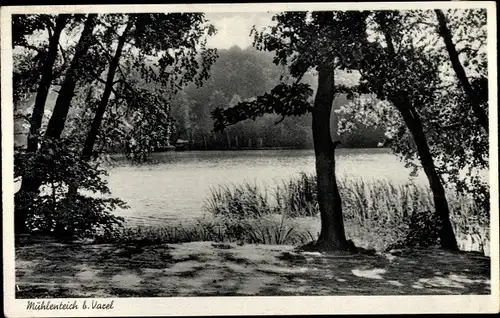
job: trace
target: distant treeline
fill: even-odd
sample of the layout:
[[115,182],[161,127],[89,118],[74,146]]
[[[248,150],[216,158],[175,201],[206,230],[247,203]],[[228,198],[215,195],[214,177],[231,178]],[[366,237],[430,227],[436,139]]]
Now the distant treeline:
[[[265,148],[280,149],[313,149],[313,143],[311,133],[306,129],[309,125],[299,125],[296,119],[290,119],[285,124],[285,121],[277,125],[270,121],[265,121],[270,127],[258,127],[252,131],[253,126],[266,126],[249,123],[242,123],[241,131],[235,127],[222,133],[217,133],[193,135],[189,138],[185,136],[181,136],[177,145],[185,149],[198,150],[216,150],[239,149],[261,149]],[[364,126],[359,128],[356,132],[343,136],[343,142],[339,147],[354,148],[377,148],[384,137],[383,131]],[[171,144],[175,144],[174,139]]]
[[[250,47],[244,50],[236,47],[226,50],[219,50],[219,57],[211,68],[211,76],[203,86],[198,88],[194,84],[188,86],[173,99],[171,113],[174,119],[174,127],[170,140],[172,144],[183,144],[186,149],[201,150],[275,148],[292,148],[296,149],[313,148],[313,142],[311,130],[311,115],[287,118],[278,124],[280,117],[272,115],[268,115],[252,120],[248,120],[229,127],[223,133],[213,133],[213,123],[210,112],[217,107],[228,107],[244,100],[253,98],[270,90],[288,75],[286,70],[272,63],[273,55],[267,52],[262,52]],[[358,123],[354,132],[347,135],[342,136],[343,147],[356,148],[376,147],[384,138],[384,133],[381,129],[377,129]],[[310,74],[305,74],[303,81],[310,84],[314,91],[316,87],[316,78]],[[336,108],[347,102],[346,96],[339,96],[339,100],[334,104]]]

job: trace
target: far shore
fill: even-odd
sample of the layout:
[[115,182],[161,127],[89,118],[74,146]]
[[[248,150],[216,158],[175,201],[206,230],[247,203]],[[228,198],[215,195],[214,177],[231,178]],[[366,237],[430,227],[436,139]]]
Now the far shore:
[[[305,148],[283,147],[241,147],[237,148],[222,148],[206,149],[202,148],[178,150],[174,149],[167,149],[157,150],[152,152],[153,155],[158,154],[169,153],[192,152],[216,152],[239,151],[270,151],[283,150],[294,151],[292,150],[301,151],[314,151],[314,148]],[[390,151],[390,149],[386,147],[344,147],[340,146],[336,149],[341,150],[375,150]],[[117,159],[125,158],[127,156],[122,152],[109,152],[104,154]]]

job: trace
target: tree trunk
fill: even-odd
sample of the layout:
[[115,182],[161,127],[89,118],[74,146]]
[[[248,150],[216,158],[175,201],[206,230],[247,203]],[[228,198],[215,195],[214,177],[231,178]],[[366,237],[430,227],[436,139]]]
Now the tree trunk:
[[[81,68],[81,60],[87,52],[90,47],[92,34],[97,21],[97,14],[89,14],[85,23],[80,39],[76,46],[74,55],[70,67],[66,72],[64,81],[60,89],[52,115],[48,123],[47,129],[45,134],[45,138],[52,139],[59,139],[63,131],[66,119],[71,103],[73,97],[77,79],[77,73]],[[41,186],[42,180],[32,180],[30,187],[38,189]]]
[[[57,58],[58,49],[60,36],[70,16],[66,14],[61,14],[57,16],[53,32],[49,39],[49,44],[46,58],[44,62],[41,76],[37,91],[35,102],[30,120],[30,129],[27,141],[27,152],[32,153],[36,152],[38,148],[40,130],[44,113],[46,101],[53,78],[53,67]],[[39,189],[40,183],[36,178],[31,178],[23,177],[21,183],[21,189],[15,194],[15,203],[20,204],[20,196],[30,192],[32,197],[37,194]],[[15,233],[19,234],[27,232],[26,223],[26,212],[16,209],[15,222]]]
[[321,231],[316,246],[323,250],[345,250],[349,248],[346,239],[344,229],[341,200],[337,184],[335,170],[335,149],[338,142],[333,143],[330,131],[330,120],[332,105],[334,98],[334,70],[326,67],[320,67],[318,70],[318,87],[314,103],[314,109],[312,113],[312,129],[315,152],[318,200],[321,217]]
[[[443,185],[435,168],[433,158],[429,148],[420,117],[405,92],[399,92],[388,97],[401,114],[411,134],[416,145],[421,164],[428,179],[431,190],[433,194],[433,198],[435,209],[435,213],[439,221],[439,234],[442,248],[450,250],[458,250],[458,246],[452,226],[449,217],[449,209]],[[385,26],[382,30],[385,36],[389,57],[393,60],[396,56],[391,34],[389,30]]]
[[[23,197],[22,194],[25,193],[35,193],[36,195],[36,192],[27,190],[23,190],[22,187],[14,196],[14,205],[15,209],[14,220],[14,233],[16,236],[20,234],[28,233],[28,229],[26,224],[27,218],[27,212],[29,211],[20,208],[21,205],[25,206],[24,205],[21,201]],[[23,183],[24,185],[24,180]],[[26,192],[21,192],[24,191]]]
[[53,67],[57,57],[60,36],[70,16],[66,14],[61,14],[57,16],[55,25],[52,36],[49,39],[49,45],[46,58],[44,62],[41,78],[38,86],[37,93],[30,122],[30,130],[28,138],[27,147],[27,152],[35,152],[38,148],[38,143],[39,139],[38,137],[43,117],[47,97],[53,78]]
[[100,101],[89,132],[86,138],[82,154],[82,159],[88,160],[91,158],[94,145],[96,141],[103,118],[109,99],[111,95],[114,82],[114,78],[117,70],[127,35],[132,25],[130,21],[126,27],[122,35],[120,36],[115,54],[110,64],[107,76],[107,78],[103,95]]
[[46,134],[45,133],[46,138],[59,139],[63,131],[66,119],[74,93],[77,79],[77,73],[81,66],[81,60],[88,50],[91,44],[91,39],[93,30],[96,24],[97,18],[97,14],[89,14],[85,23],[84,29],[77,45],[76,44],[75,53],[70,66],[65,75],[65,79],[60,89],[53,112],[48,124]]
[[448,51],[453,68],[470,103],[471,103],[472,109],[479,123],[487,133],[489,131],[488,122],[488,117],[481,105],[480,99],[475,91],[472,87],[467,77],[464,69],[461,63],[455,46],[453,42],[451,33],[447,25],[445,16],[442,10],[436,9],[435,11],[439,24],[439,32],[444,41],[447,51]]
[[449,208],[445,193],[444,187],[434,165],[433,157],[431,153],[425,136],[420,118],[417,112],[416,112],[408,101],[394,100],[392,101],[401,113],[406,125],[409,129],[417,148],[421,163],[429,182],[430,188],[432,192],[435,209],[435,213],[439,221],[439,234],[442,248],[450,250],[458,250],[458,246],[453,229],[452,225],[449,218]]

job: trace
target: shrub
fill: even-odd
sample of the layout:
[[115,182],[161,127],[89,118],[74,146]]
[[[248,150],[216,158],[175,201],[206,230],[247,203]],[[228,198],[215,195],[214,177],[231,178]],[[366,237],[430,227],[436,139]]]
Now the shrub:
[[440,221],[432,211],[425,211],[423,212],[413,213],[407,221],[404,233],[404,236],[388,246],[387,250],[409,247],[424,247],[437,246],[439,243],[439,237]]
[[[105,196],[110,194],[107,184],[102,178],[107,173],[96,165],[83,160],[75,149],[66,140],[46,141],[40,150],[34,153],[16,153],[15,160],[15,175],[29,181],[41,184],[41,191],[33,192],[21,191],[16,194],[15,214],[25,214],[26,226],[30,232],[35,233],[51,234],[63,238],[74,238],[93,237],[99,235],[109,236],[117,227],[121,226],[123,219],[115,216],[111,212],[117,207],[126,208],[125,203],[119,199]],[[78,190],[93,194],[92,196],[81,194]],[[101,194],[100,198],[95,194]]]

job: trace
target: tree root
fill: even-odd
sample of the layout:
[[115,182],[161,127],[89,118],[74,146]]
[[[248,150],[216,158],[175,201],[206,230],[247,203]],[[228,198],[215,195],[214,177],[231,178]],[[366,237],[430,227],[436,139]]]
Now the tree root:
[[356,254],[360,251],[351,240],[347,240],[345,244],[339,246],[330,242],[318,241],[313,241],[304,245],[297,248],[302,251],[313,252],[334,252],[341,251]]
[[298,251],[309,252],[343,252],[352,254],[356,254],[375,255],[377,250],[371,249],[365,249],[361,247],[357,247],[352,240],[347,240],[345,246],[336,246],[330,243],[326,244],[319,241],[313,241],[297,248]]

